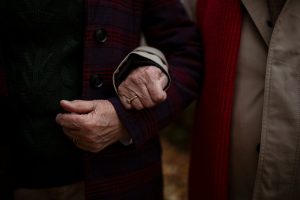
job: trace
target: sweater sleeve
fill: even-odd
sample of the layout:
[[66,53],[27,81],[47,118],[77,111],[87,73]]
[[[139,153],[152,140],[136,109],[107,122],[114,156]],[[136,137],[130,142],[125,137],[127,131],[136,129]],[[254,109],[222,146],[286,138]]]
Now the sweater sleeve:
[[195,99],[200,92],[202,83],[203,67],[202,65],[203,61],[202,49],[200,39],[200,35],[195,26],[186,13],[180,2],[176,0],[161,0],[157,1],[147,0],[145,2],[142,26],[143,24],[143,31],[147,44],[162,51],[167,60],[172,83],[167,92],[168,97],[166,101],[152,108],[140,111],[132,110],[126,110],[122,105],[119,99],[115,98],[110,99],[116,110],[120,119],[128,131],[134,143],[137,147],[143,144],[153,137],[157,135],[160,130],[170,123],[173,118],[181,114],[186,107]]

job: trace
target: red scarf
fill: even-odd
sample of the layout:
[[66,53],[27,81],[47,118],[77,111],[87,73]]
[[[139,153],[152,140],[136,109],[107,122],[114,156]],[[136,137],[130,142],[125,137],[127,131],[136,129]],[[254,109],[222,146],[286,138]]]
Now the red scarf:
[[239,49],[240,38],[242,18],[240,0],[198,0],[197,9],[198,14],[197,16],[198,24],[202,34],[205,58],[205,77],[203,91],[197,106],[193,139],[190,170],[189,195],[190,200],[224,200],[228,199],[228,176],[230,129],[236,68]]

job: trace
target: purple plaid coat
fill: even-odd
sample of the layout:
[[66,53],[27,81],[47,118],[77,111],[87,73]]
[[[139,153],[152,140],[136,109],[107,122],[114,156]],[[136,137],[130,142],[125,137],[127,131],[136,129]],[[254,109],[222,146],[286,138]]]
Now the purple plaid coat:
[[[107,99],[112,102],[120,118],[133,140],[133,144],[128,146],[117,143],[96,154],[86,153],[85,158],[86,180],[86,200],[122,199],[127,200],[158,200],[162,198],[161,149],[158,136],[159,130],[163,128],[189,104],[200,90],[202,75],[202,56],[199,35],[193,24],[188,18],[181,4],[176,0],[85,0],[85,20],[83,86],[82,99]],[[126,55],[140,44],[141,33],[144,34],[148,45],[160,49],[165,55],[168,61],[173,84],[168,90],[168,100],[154,108],[141,111],[128,111],[124,109],[114,91],[112,83],[112,74],[118,65]],[[0,89],[1,95],[6,94],[5,77],[4,69],[0,67]]]

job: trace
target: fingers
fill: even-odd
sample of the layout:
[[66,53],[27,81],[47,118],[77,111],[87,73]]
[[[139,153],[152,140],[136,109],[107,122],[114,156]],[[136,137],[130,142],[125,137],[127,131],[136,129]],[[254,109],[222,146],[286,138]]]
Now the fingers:
[[75,113],[65,113],[63,114],[61,113],[56,116],[56,122],[63,127],[70,129],[77,130],[81,128],[84,120],[82,115],[79,115]]
[[89,118],[93,115],[85,114],[67,113],[65,114],[59,114],[56,116],[56,120],[58,124],[62,126],[64,134],[68,136],[73,142],[77,147],[83,150],[93,152],[98,152],[100,151],[108,145],[96,132],[100,132],[95,124],[93,124],[95,120]]
[[93,152],[97,152],[103,149],[103,145],[95,143],[99,140],[96,139],[97,134],[92,134],[94,126],[89,126],[88,122],[93,121],[88,117],[91,116],[87,114],[67,113],[61,114],[61,113],[56,116],[56,122],[60,125],[62,126],[64,134],[68,136],[73,142],[76,146],[83,150]]
[[[95,100],[91,105],[96,108],[91,112],[86,114],[74,113],[61,113],[56,116],[56,120],[58,124],[62,126],[64,132],[73,142],[76,146],[84,150],[92,152],[98,152],[110,145],[122,139],[127,135],[122,133],[127,133],[126,130],[121,123],[115,110],[113,106],[109,101],[105,100]],[[89,110],[87,109],[81,109],[85,107],[84,106],[77,110]],[[83,105],[89,105],[88,103]],[[89,108],[89,106],[86,107]]]
[[91,116],[87,114],[95,110],[96,106],[94,102],[95,101],[89,101],[77,100],[71,101],[61,100],[60,103],[61,107],[71,113],[59,113],[56,117],[56,122],[60,125],[66,128],[71,129],[78,129],[82,128],[83,124],[87,123],[89,117]]
[[74,130],[66,128],[63,128],[64,133],[71,139],[74,144],[74,145],[83,150],[93,152],[95,153],[100,151],[106,147],[107,145],[107,144],[103,138],[98,135],[85,134],[79,130]]
[[148,89],[149,96],[150,96],[153,103],[154,104],[160,103],[164,101],[167,97],[166,90],[165,92],[164,88],[167,84],[168,80],[167,76],[163,73],[162,74],[161,72],[160,77],[157,78],[157,80],[152,82],[152,84],[149,84],[147,89]]
[[61,100],[60,103],[61,107],[65,110],[69,112],[75,113],[82,114],[88,113],[94,110],[95,109],[95,105],[93,101],[73,100],[75,101],[73,101]]
[[[142,67],[138,68],[131,73],[123,83],[119,86],[118,90],[121,101],[125,108],[129,109],[133,108],[138,110],[146,108],[152,107],[160,103],[166,99],[167,95],[164,89],[168,81],[167,77],[159,68],[152,66],[148,66],[146,67]],[[131,99],[136,96],[139,98]]]
[[144,107],[143,103],[141,102],[141,98],[144,96],[140,93],[147,93],[147,88],[142,86],[144,88],[138,88],[141,90],[145,90],[141,92],[136,92],[131,89],[125,85],[120,86],[125,88],[122,89],[122,92],[119,93],[119,96],[122,103],[125,107],[125,108],[129,109],[134,108],[138,110],[143,109]]

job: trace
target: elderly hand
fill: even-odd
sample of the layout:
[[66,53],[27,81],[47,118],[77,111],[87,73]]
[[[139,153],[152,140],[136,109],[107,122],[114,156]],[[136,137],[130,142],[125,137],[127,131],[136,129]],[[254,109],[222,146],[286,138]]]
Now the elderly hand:
[[121,101],[125,108],[129,109],[133,108],[139,110],[146,108],[152,107],[162,102],[166,99],[167,95],[164,89],[167,84],[168,80],[167,76],[157,67],[153,66],[147,66],[143,67],[139,67],[129,74],[125,81],[124,81],[119,85],[118,90],[119,96]]
[[59,103],[63,109],[70,113],[61,113],[56,116],[56,120],[58,124],[62,126],[65,134],[71,139],[72,139],[75,145],[84,150],[96,153],[100,151],[109,145],[114,143],[120,140],[125,140],[128,138],[128,134],[126,130],[121,123],[118,117],[114,108],[110,102],[106,100],[101,100],[87,101],[79,100],[69,101],[63,100]]

